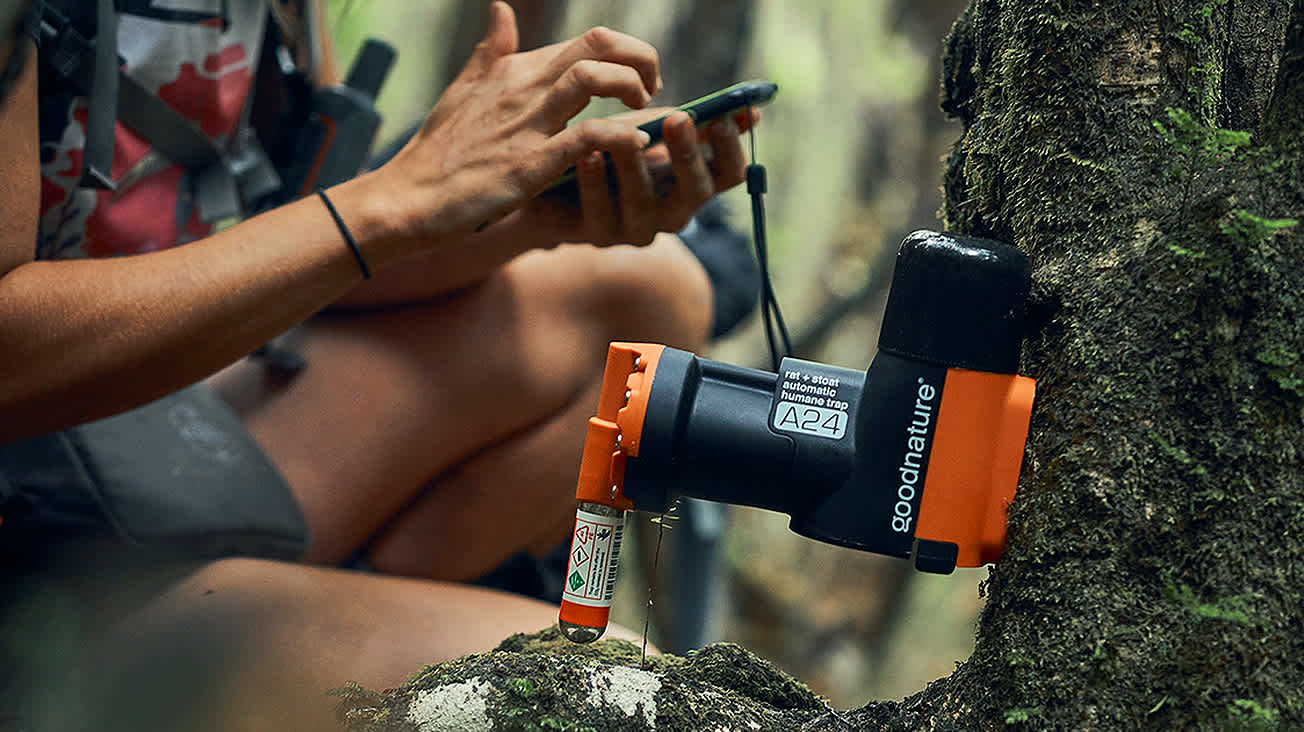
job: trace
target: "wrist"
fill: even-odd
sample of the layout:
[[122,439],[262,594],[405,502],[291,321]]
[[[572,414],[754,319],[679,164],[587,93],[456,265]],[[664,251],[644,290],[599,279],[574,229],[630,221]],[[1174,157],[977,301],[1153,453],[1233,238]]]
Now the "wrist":
[[409,221],[414,218],[410,212],[404,211],[398,196],[394,195],[386,180],[375,172],[369,172],[327,189],[327,193],[344,224],[352,234],[362,257],[373,272],[387,264],[410,254],[418,248]]
[[370,267],[350,229],[343,219],[325,191],[319,188],[315,193],[329,213],[355,260],[364,280],[370,278]]

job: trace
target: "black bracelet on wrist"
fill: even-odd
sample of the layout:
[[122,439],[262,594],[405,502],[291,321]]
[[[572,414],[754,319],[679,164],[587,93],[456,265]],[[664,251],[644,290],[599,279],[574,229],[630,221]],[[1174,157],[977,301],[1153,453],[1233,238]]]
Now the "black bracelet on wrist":
[[364,279],[370,279],[370,271],[357,243],[331,201],[323,189],[318,188],[315,192],[326,207],[341,234],[345,240],[357,263]]

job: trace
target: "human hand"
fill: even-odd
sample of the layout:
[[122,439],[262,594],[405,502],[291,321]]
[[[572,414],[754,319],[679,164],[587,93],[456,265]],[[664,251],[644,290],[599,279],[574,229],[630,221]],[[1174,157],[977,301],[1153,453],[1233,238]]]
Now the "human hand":
[[495,228],[498,235],[530,239],[533,246],[547,246],[566,241],[605,245],[621,243],[643,245],[651,242],[657,233],[680,231],[702,205],[714,195],[743,181],[746,164],[740,139],[740,121],[744,130],[756,119],[741,114],[737,119],[724,119],[698,130],[687,114],[667,107],[617,115],[609,119],[633,126],[664,116],[663,142],[636,153],[627,151],[612,152],[608,161],[599,151],[588,154],[576,167],[576,181],[566,192],[547,191]]
[[469,233],[488,221],[495,220],[529,200],[588,155],[604,151],[625,162],[639,157],[648,137],[632,125],[616,120],[593,119],[566,126],[594,97],[615,97],[631,108],[643,108],[660,85],[657,55],[651,45],[605,28],[595,28],[574,39],[525,53],[517,53],[518,36],[512,9],[501,0],[492,5],[488,32],[468,63],[447,90],[414,138],[379,173],[385,176],[385,189],[393,198],[398,231],[429,243]]

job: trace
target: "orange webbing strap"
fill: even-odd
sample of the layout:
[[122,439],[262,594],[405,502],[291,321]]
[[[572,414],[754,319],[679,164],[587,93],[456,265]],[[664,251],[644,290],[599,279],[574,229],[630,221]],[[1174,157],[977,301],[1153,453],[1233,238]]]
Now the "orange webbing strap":
[[623,510],[632,510],[632,504],[619,489],[623,484],[625,455],[636,456],[649,394],[656,365],[665,346],[652,344],[614,342],[610,344],[596,416],[589,419],[576,493],[577,500],[599,503]]
[[1035,380],[1026,377],[953,368],[947,372],[931,450],[915,537],[954,544],[958,547],[956,566],[975,567],[997,561],[1005,545],[1006,514],[1016,491],[1035,393]]

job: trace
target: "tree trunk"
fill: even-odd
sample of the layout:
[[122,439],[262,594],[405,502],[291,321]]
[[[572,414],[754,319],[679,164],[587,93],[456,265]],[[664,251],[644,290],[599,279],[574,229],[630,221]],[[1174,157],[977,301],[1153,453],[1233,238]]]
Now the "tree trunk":
[[1033,325],[1023,369],[1040,380],[1021,489],[1010,514],[1009,547],[990,580],[975,653],[955,674],[900,705],[873,705],[858,712],[858,724],[876,720],[907,728],[979,727],[1026,722],[1033,728],[1084,729],[1298,728],[1304,724],[1304,351],[1304,228],[1281,218],[1304,218],[1304,3],[1299,0],[1068,1],[976,0],[952,30],[945,66],[945,106],[967,129],[948,162],[944,215],[950,230],[1017,243],[1034,261]]

